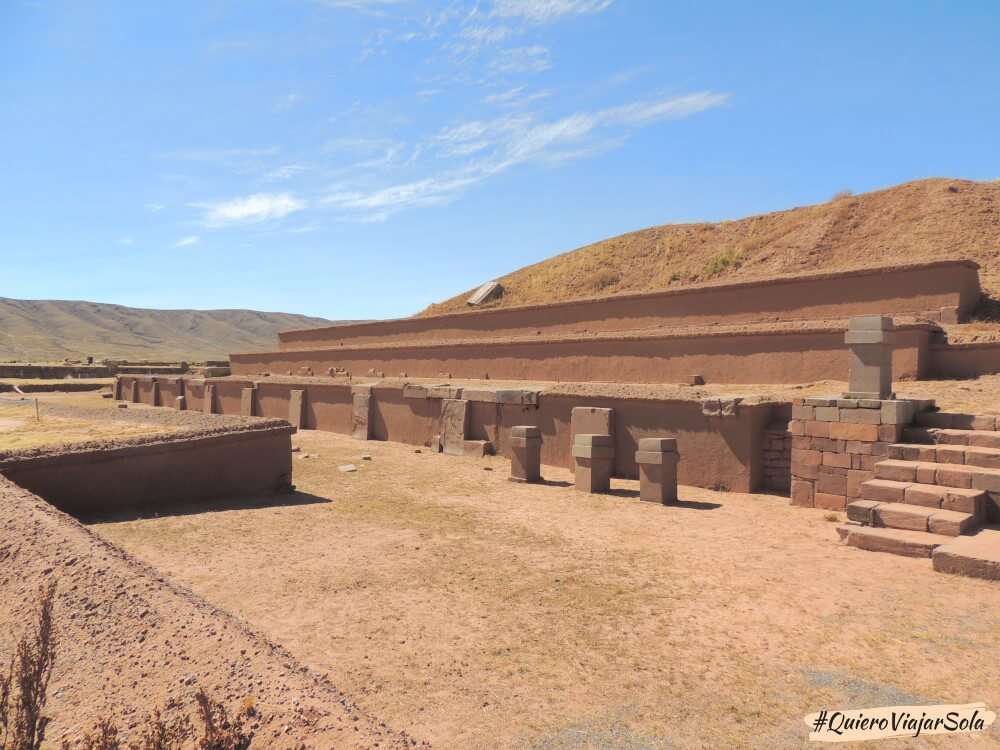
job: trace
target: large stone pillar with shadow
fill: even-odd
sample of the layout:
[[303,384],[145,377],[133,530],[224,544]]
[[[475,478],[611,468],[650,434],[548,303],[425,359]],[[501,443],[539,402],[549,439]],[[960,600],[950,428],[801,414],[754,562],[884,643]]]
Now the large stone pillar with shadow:
[[850,318],[845,340],[850,352],[850,368],[848,392],[843,397],[850,399],[892,399],[892,361],[894,324],[891,317],[880,315],[864,315]]

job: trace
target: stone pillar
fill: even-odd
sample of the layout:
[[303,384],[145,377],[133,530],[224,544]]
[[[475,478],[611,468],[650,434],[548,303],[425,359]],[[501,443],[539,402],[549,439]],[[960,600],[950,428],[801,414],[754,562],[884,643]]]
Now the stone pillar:
[[122,399],[122,383],[120,378],[116,377],[113,384],[112,389],[112,398],[117,401]]
[[510,433],[511,455],[511,466],[510,481],[534,483],[541,481],[540,467],[541,433],[539,428],[532,426],[513,426]]
[[204,387],[203,408],[203,413],[214,414],[215,412],[215,385],[206,383]]
[[665,504],[675,503],[677,499],[677,467],[679,456],[677,449],[677,440],[673,438],[640,438],[635,458],[638,467],[640,483],[640,500]]
[[290,391],[288,422],[298,429],[302,429],[305,419],[305,391],[300,389],[294,389]]
[[[575,437],[579,434],[595,434],[611,436],[612,451],[615,442],[614,415],[614,409],[597,407],[574,407],[571,411],[570,439],[571,445],[575,445]],[[611,472],[613,475],[616,469],[614,457],[612,455]]]
[[371,414],[372,398],[370,386],[359,386],[352,389],[352,436],[357,439],[366,440],[371,439]]
[[461,399],[441,399],[441,442],[443,452],[450,455],[465,455],[465,444],[468,422],[468,401]]
[[849,391],[843,397],[850,399],[893,399],[892,386],[893,319],[879,314],[851,317],[845,339],[850,351]]
[[249,417],[255,415],[254,403],[255,391],[255,387],[251,386],[249,387],[243,387],[241,394],[241,416]]
[[186,397],[184,395],[180,395],[174,398],[174,405],[176,409],[182,411],[187,409],[186,401]]
[[130,401],[133,403],[140,403],[140,398],[139,394],[138,381],[133,379],[130,384]]
[[576,434],[572,450],[575,466],[575,479],[576,489],[592,493],[607,492],[610,488],[610,479],[614,453],[611,436],[606,434]]
[[160,386],[159,381],[153,380],[151,389],[152,393],[151,400],[154,407],[162,405],[161,403]]

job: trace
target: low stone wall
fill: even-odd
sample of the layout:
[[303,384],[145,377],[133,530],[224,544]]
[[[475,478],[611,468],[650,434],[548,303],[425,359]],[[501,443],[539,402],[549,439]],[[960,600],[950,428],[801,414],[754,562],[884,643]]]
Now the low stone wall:
[[627,294],[549,304],[495,309],[282,332],[278,335],[280,350],[311,350],[331,347],[459,340],[479,337],[506,338],[540,335],[550,338],[555,336],[674,327],[745,324],[762,321],[793,321],[842,319],[861,314],[919,314],[935,320],[958,318],[976,306],[980,293],[977,265],[969,261],[943,261],[834,273],[823,273],[751,281],[707,284],[649,293]]
[[91,378],[100,378],[111,377],[114,373],[114,368],[103,365],[56,365],[21,363],[0,364],[0,378],[33,379]]
[[0,474],[66,512],[77,514],[102,513],[118,509],[285,491],[291,486],[291,435],[295,430],[285,422],[262,420],[251,425],[238,425],[224,431],[186,432],[109,442],[99,445],[71,446],[52,451],[41,449],[4,454],[0,459]]
[[[688,485],[744,491],[764,488],[765,428],[788,413],[782,404],[728,401],[666,400],[589,397],[539,393],[535,391],[377,383],[371,386],[352,386],[348,383],[318,383],[269,377],[256,380],[208,380],[200,387],[211,386],[220,394],[230,394],[216,400],[219,414],[241,414],[244,404],[241,394],[249,390],[254,415],[294,420],[299,412],[302,427],[355,435],[362,419],[361,434],[376,440],[384,440],[433,447],[442,431],[442,400],[459,399],[465,404],[466,419],[460,441],[487,441],[496,454],[511,457],[510,428],[516,425],[537,426],[542,434],[542,463],[571,468],[571,418],[574,407],[587,406],[614,410],[615,475],[635,479],[639,471],[634,458],[640,438],[677,436],[680,448],[679,481]],[[365,391],[364,411],[359,413],[355,397]],[[298,392],[301,406],[294,406],[293,392]],[[127,393],[129,389],[122,378],[122,391]]]
[[[457,342],[452,344],[345,348],[231,355],[232,368],[235,375],[326,373],[337,368],[358,374],[374,372],[392,376],[435,378],[446,372],[452,378],[579,382],[670,383],[684,382],[693,374],[701,374],[709,383],[798,383],[828,379],[847,380],[849,362],[844,353],[844,327],[806,328],[792,329],[752,330],[674,335]],[[927,366],[927,349],[933,328],[929,325],[913,324],[897,328],[893,351],[893,371],[896,379],[915,379],[924,376]]]

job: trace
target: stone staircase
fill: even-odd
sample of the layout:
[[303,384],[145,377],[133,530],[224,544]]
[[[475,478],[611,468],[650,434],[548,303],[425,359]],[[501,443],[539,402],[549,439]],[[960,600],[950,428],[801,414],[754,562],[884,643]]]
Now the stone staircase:
[[874,478],[861,483],[861,498],[847,505],[848,523],[837,529],[844,543],[860,548],[916,557],[931,557],[938,548],[978,532],[988,520],[990,508],[1000,496],[1000,425],[995,417],[925,411],[917,414],[913,425],[904,429],[902,442],[889,445],[887,457],[874,465]]

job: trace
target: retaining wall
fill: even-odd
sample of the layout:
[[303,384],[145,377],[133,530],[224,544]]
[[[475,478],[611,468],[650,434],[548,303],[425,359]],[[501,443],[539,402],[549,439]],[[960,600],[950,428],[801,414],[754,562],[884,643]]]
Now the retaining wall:
[[53,453],[10,454],[0,461],[0,474],[66,512],[78,514],[98,513],[161,503],[174,503],[289,490],[291,481],[291,435],[295,430],[288,424],[264,423],[252,428],[239,428],[219,434],[175,434],[156,439],[138,439],[122,441],[96,448],[68,449]]
[[961,317],[977,305],[980,294],[977,263],[955,260],[836,273],[825,273],[734,283],[702,285],[650,293],[627,294],[542,305],[513,307],[280,332],[280,350],[312,350],[338,346],[381,345],[393,343],[438,342],[487,336],[491,338],[511,338],[536,335],[555,336],[673,327],[744,324],[754,322],[841,319],[864,314],[927,314],[938,320],[944,307]]
[[[724,416],[717,402],[589,397],[519,391],[493,391],[486,389],[464,389],[469,416],[466,439],[491,441],[496,454],[510,458],[510,427],[517,425],[534,425],[542,431],[542,464],[571,468],[571,410],[580,405],[615,409],[615,475],[628,478],[638,477],[634,456],[640,437],[677,436],[681,453],[678,480],[687,485],[748,491],[763,487],[763,453],[766,427],[776,419],[787,418],[787,406],[779,403],[733,403],[731,412]],[[219,393],[242,393],[243,388],[253,386],[255,415],[288,419],[292,389],[305,391],[303,428],[352,434],[352,390],[348,383],[321,384],[268,378],[257,380],[209,380]],[[375,384],[371,389],[370,433],[373,439],[430,447],[441,430],[441,398],[412,395],[425,390],[396,384]],[[241,398],[220,398],[221,414],[240,414]],[[502,393],[529,394],[526,399],[535,403],[505,402]],[[128,392],[127,378],[122,377],[124,394]]]
[[987,342],[985,343],[969,343],[940,345],[932,346],[929,351],[930,363],[930,375],[934,377],[953,378],[969,378],[984,374],[1000,372],[1000,342]]
[[[372,370],[391,376],[435,378],[446,372],[451,378],[524,380],[530,381],[659,383],[682,382],[692,374],[702,374],[709,383],[798,383],[828,379],[847,380],[849,363],[844,344],[845,328],[761,330],[654,336],[606,336],[533,340],[497,340],[431,345],[402,345],[290,351],[230,355],[234,375],[295,374],[305,367],[320,375],[335,367],[361,374]],[[896,332],[893,359],[895,379],[916,379],[927,373],[927,348],[934,327],[922,324],[902,326]]]

